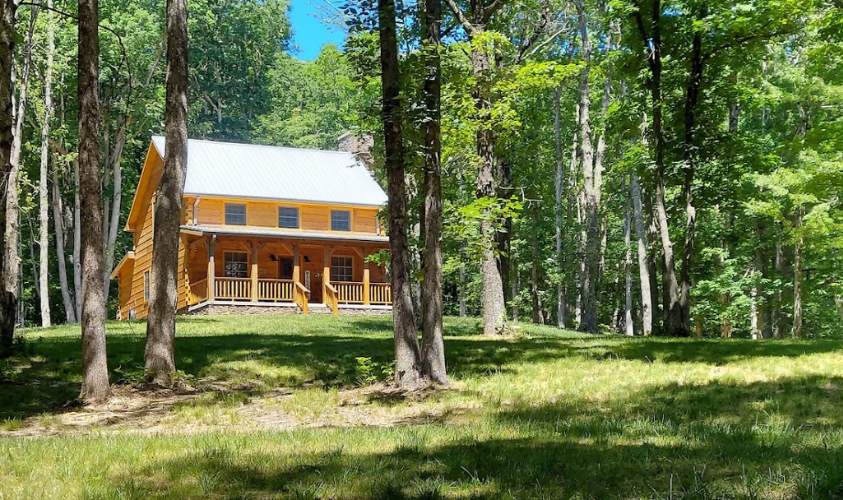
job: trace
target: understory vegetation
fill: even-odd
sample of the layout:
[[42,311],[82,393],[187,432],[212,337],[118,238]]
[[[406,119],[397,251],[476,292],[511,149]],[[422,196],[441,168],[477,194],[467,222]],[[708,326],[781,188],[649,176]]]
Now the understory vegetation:
[[102,498],[261,496],[340,498],[379,497],[485,497],[822,498],[843,494],[843,435],[840,409],[843,404],[843,356],[840,341],[632,338],[584,335],[541,325],[516,324],[510,337],[481,336],[480,319],[446,317],[445,332],[451,389],[405,396],[380,383],[391,378],[392,331],[389,317],[220,316],[179,318],[176,355],[180,384],[171,394],[142,389],[144,326],[136,322],[109,323],[108,353],[114,396],[104,407],[72,407],[80,383],[79,336],[74,326],[23,331],[16,355],[0,364],[0,498],[32,496]]

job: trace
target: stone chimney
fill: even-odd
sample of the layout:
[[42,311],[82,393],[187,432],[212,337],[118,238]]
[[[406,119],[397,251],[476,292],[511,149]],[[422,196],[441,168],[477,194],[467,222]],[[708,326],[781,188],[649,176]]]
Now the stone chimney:
[[357,135],[351,132],[344,132],[338,139],[338,150],[353,154],[367,169],[371,170],[374,162],[372,151],[374,144],[374,140],[373,136],[366,134]]

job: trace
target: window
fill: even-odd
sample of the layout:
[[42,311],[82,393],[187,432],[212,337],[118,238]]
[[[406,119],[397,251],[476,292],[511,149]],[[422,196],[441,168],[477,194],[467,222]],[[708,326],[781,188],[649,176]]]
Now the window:
[[331,281],[352,281],[353,277],[352,257],[348,256],[333,256],[331,263]]
[[346,210],[331,210],[331,229],[335,231],[351,231],[350,212]]
[[227,204],[225,206],[225,223],[231,225],[246,225],[246,206],[243,204]]
[[248,277],[248,255],[244,252],[224,252],[224,277],[244,278]]
[[294,207],[279,207],[278,212],[278,227],[285,228],[299,228],[299,209]]
[[149,302],[150,294],[150,275],[149,271],[143,272],[143,294],[145,302]]

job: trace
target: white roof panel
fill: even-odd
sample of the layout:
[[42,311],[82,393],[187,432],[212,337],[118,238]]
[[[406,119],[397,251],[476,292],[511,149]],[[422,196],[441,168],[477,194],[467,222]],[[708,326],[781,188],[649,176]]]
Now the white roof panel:
[[[351,153],[284,147],[220,142],[190,139],[188,143],[188,163],[184,194],[308,201],[369,206],[379,206],[386,203],[387,196],[369,172]],[[152,141],[159,153],[164,157],[165,139],[161,136],[153,136]]]

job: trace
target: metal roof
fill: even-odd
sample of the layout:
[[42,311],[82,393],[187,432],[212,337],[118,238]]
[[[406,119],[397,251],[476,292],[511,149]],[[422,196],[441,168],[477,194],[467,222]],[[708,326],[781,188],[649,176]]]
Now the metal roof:
[[[369,172],[351,153],[273,146],[218,142],[204,140],[188,139],[188,162],[184,194],[191,195],[225,196],[298,201],[308,201],[369,206],[380,206],[386,203],[388,197]],[[152,142],[163,159],[166,140],[161,136],[153,136]]]
[[205,234],[236,235],[263,237],[281,237],[295,239],[335,240],[380,243],[385,243],[389,241],[388,236],[367,233],[340,231],[318,231],[263,227],[259,226],[240,226],[196,225],[190,224],[181,226],[181,231],[189,233],[193,232]]

